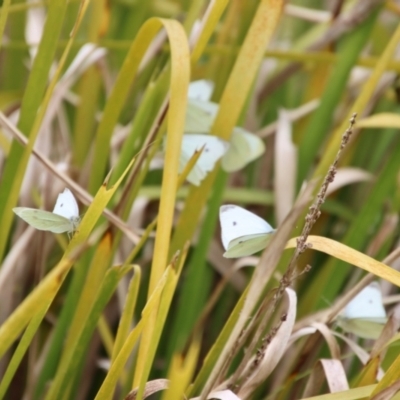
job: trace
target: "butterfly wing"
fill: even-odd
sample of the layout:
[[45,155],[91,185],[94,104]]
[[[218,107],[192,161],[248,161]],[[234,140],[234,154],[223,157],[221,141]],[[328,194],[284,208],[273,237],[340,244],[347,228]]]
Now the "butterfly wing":
[[[206,172],[200,168],[197,161],[193,166],[186,178],[189,182],[196,186],[199,186],[201,182],[206,176]],[[179,163],[179,172],[181,173],[193,155],[194,153],[191,154],[183,149],[182,148]]]
[[338,317],[337,322],[338,324],[344,331],[355,334],[361,338],[370,339],[377,339],[380,335],[383,329],[386,322],[387,322],[387,318],[367,318],[361,319],[362,318],[348,319],[342,317]]
[[265,150],[264,142],[256,135],[246,131],[242,128],[236,127],[233,131],[231,137],[229,150],[226,153],[222,159],[221,164],[222,168],[227,172],[233,172],[239,170],[262,155]]
[[274,233],[274,229],[263,219],[245,209],[235,205],[225,205],[220,207],[220,217],[222,242],[226,252],[224,256],[229,258],[246,256],[254,253],[266,247],[272,233]]
[[194,99],[202,101],[208,101],[211,97],[214,88],[214,84],[211,80],[199,80],[191,82],[189,85],[188,95],[189,99]]
[[274,231],[271,232],[271,233],[251,235],[244,236],[230,241],[225,253],[222,255],[226,258],[236,258],[248,256],[256,253],[266,248],[269,242]]
[[12,210],[22,219],[30,225],[35,228],[39,230],[48,231],[55,233],[71,232],[74,228],[73,223],[69,219],[57,214],[50,212],[42,210],[23,207],[17,207]]
[[[249,163],[261,156],[265,150],[264,142],[257,136],[239,127],[235,127],[232,133],[229,148],[223,156],[221,165],[224,170],[228,172],[232,172],[240,170]],[[189,133],[196,132],[209,133],[219,108],[218,104],[208,101],[201,101],[194,99],[189,99],[185,123],[185,132]]]
[[382,295],[378,282],[373,282],[367,286],[354,297],[347,305],[344,310],[341,314],[344,318],[351,319],[362,318],[360,319],[371,318],[386,318],[386,312],[383,306]]
[[202,153],[196,163],[188,175],[186,179],[197,187],[205,177],[207,173],[213,170],[217,161],[224,155],[228,148],[228,144],[224,141],[212,135],[192,134],[184,134],[182,141],[182,147],[180,161],[180,172],[181,172],[195,152],[203,149]]
[[337,321],[339,326],[346,331],[353,333],[360,337],[375,339],[379,337],[384,325],[387,321],[387,317],[385,309],[383,306],[382,295],[378,282],[373,282],[366,287],[349,302],[343,311],[338,317]]
[[75,198],[72,193],[67,187],[63,192],[58,195],[56,203],[54,208],[53,213],[59,215],[68,219],[75,219],[79,217],[79,210],[78,205]]
[[209,133],[217,112],[218,110],[218,105],[214,103],[207,103],[195,100],[189,99],[186,112],[185,121],[185,133],[201,132],[202,133]]

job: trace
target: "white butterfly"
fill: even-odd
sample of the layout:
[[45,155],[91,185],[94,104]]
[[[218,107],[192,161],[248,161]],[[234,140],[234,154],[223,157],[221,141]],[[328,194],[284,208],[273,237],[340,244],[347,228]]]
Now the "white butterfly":
[[216,103],[200,101],[193,99],[189,99],[188,101],[185,119],[185,127],[184,129],[185,133],[202,133],[206,134],[210,132],[213,123],[219,107]]
[[215,83],[210,80],[203,80],[205,79],[194,81],[189,84],[188,97],[191,99],[195,99],[203,101],[208,101],[211,97],[214,88],[214,84]]
[[[222,168],[227,172],[233,172],[241,169],[262,155],[266,149],[263,141],[258,136],[239,127],[235,127],[232,133],[230,141],[230,147],[223,157],[221,164]],[[204,101],[189,98],[185,123],[185,132],[209,133],[213,124],[219,108],[218,104],[208,101]]]
[[275,230],[263,219],[241,207],[234,205],[225,205],[220,207],[221,236],[223,245],[226,251],[223,256],[227,258],[233,258],[247,256],[255,253],[265,248]]
[[49,231],[55,233],[61,233],[66,232],[71,233],[76,230],[80,222],[79,211],[76,199],[67,187],[63,192],[59,194],[54,208],[53,212],[24,207],[19,207],[13,208],[13,211],[21,218],[30,225],[38,230]]
[[382,294],[378,282],[373,282],[366,287],[351,300],[337,318],[338,325],[344,330],[348,332],[353,333],[362,338],[377,339],[380,335],[384,326],[387,321],[387,317],[385,309],[382,302]]
[[187,180],[194,185],[199,186],[202,180],[206,177],[207,173],[214,169],[216,163],[225,153],[229,147],[228,143],[216,137],[217,136],[198,134],[187,134],[183,135],[180,159],[179,171],[182,172],[189,161],[196,151],[200,151],[203,147],[203,150],[199,158],[194,166],[187,176]]

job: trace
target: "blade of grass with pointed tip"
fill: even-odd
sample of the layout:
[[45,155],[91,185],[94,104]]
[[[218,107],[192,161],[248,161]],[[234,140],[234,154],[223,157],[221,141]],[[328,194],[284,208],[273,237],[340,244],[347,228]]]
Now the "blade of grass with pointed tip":
[[[148,330],[151,334],[151,336],[142,338],[141,347],[143,342],[143,348],[147,349],[146,357],[140,359],[140,354],[137,362],[135,374],[134,386],[138,386],[137,400],[141,400],[144,392],[146,383],[153,363],[153,361],[164,326],[181,271],[183,267],[187,254],[188,248],[188,244],[173,263],[168,267],[169,273],[167,274],[165,286],[160,299],[159,307],[157,311],[154,327]],[[136,374],[137,369],[140,369],[140,374]],[[141,380],[137,380],[139,376]]]
[[84,320],[81,322],[79,327],[75,326],[75,330],[74,335],[69,335],[63,356],[61,360],[55,377],[45,397],[46,400],[53,400],[61,398],[63,392],[76,378],[81,376],[80,371],[83,366],[84,354],[87,350],[91,336],[96,328],[98,320],[109,300],[115,291],[119,282],[125,274],[132,269],[129,267],[112,267],[106,274],[89,308]]
[[119,323],[116,336],[112,354],[111,362],[114,362],[129,334],[130,325],[132,324],[139,288],[141,277],[141,268],[137,265],[133,265],[134,274],[129,286],[122,313]]
[[[400,355],[397,356],[397,357],[392,363],[381,380],[378,383],[370,395],[371,399],[390,386],[396,382],[399,381],[400,377]],[[390,398],[388,397],[383,397],[386,398]]]
[[49,306],[48,304],[34,315],[27,327],[13,355],[1,380],[0,387],[0,399],[3,399],[6,392],[11,381],[32,341],[32,340],[38,329],[40,324],[48,311]]
[[144,326],[153,313],[157,312],[157,310],[162,292],[166,283],[166,273],[164,273],[163,277],[162,277],[149,300],[147,302],[142,312],[142,316],[138,323],[132,330],[125,341],[120,351],[111,365],[109,370],[94,400],[109,400],[112,396],[117,382],[120,378],[125,365],[142,332]]
[[51,336],[46,359],[45,359],[34,388],[33,395],[33,399],[38,400],[43,398],[43,393],[46,388],[48,383],[52,378],[56,372],[57,366],[59,362],[64,345],[65,336],[72,320],[79,300],[79,295],[83,289],[83,288],[90,264],[90,259],[85,253],[82,258],[77,261],[74,266],[74,272],[65,299],[64,304],[61,310],[55,327]]
[[183,398],[185,391],[189,385],[194,374],[200,351],[200,337],[195,337],[191,343],[188,350],[185,355],[181,354],[175,354],[172,361],[168,375],[170,383],[168,390],[162,394],[162,400],[174,400],[179,398]]
[[[52,380],[56,372],[61,357],[65,357],[65,351],[70,348],[69,342],[75,338],[80,331],[82,323],[86,322],[87,314],[89,313],[107,269],[110,251],[111,241],[110,235],[106,234],[96,249],[92,261],[88,260],[84,263],[78,265],[78,269],[75,273],[67,294],[63,309],[58,319],[56,328],[53,333],[46,358],[37,380],[34,392],[34,398],[39,399],[43,398],[44,391],[48,382]],[[85,281],[91,283],[85,285]],[[64,348],[64,355],[61,354]],[[85,264],[89,267],[88,271]]]

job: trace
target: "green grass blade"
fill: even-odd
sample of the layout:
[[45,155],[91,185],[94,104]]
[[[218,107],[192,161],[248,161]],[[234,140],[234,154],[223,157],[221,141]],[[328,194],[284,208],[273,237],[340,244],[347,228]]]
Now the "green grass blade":
[[130,269],[129,267],[113,267],[107,273],[94,299],[90,299],[92,304],[88,307],[86,316],[84,320],[76,321],[80,326],[75,326],[75,332],[69,336],[62,359],[55,378],[45,398],[47,400],[59,399],[63,395],[62,391],[66,389],[75,378],[80,377],[78,366],[84,358],[91,336],[97,325],[97,322],[106,305],[114,292],[120,280]]
[[6,393],[8,387],[30,344],[48,310],[48,305],[46,305],[33,316],[24,333],[19,343],[17,348],[14,353],[0,384],[0,399],[3,399]]

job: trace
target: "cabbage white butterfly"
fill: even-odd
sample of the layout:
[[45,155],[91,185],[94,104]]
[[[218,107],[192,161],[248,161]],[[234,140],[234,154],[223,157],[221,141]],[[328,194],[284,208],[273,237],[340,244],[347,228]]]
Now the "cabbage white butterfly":
[[185,133],[203,133],[205,134],[210,132],[213,123],[216,115],[218,111],[218,105],[214,103],[198,101],[198,100],[189,99],[188,101],[185,119],[185,127],[184,129]]
[[189,84],[188,95],[189,99],[195,99],[203,101],[208,101],[211,97],[214,87],[214,82],[213,82],[209,80],[201,79],[203,80],[198,80],[194,81]]
[[38,230],[49,231],[55,233],[61,233],[66,232],[71,233],[76,230],[80,222],[79,211],[77,203],[75,198],[70,190],[67,187],[63,192],[59,194],[54,208],[53,212],[46,211],[38,209],[34,209],[25,207],[19,207],[13,208],[13,211],[22,219],[30,225]]
[[234,205],[224,205],[220,207],[221,236],[223,245],[226,251],[223,256],[227,258],[234,258],[246,256],[253,254],[265,248],[275,230],[263,219],[241,207]]
[[384,326],[387,321],[387,317],[385,309],[382,302],[382,295],[378,282],[373,282],[366,287],[348,303],[344,310],[340,313],[337,319],[338,325],[344,330],[354,334],[362,338],[371,339],[377,339],[380,335]]
[[212,135],[192,134],[183,134],[181,153],[179,163],[179,170],[181,173],[195,152],[203,149],[202,153],[194,166],[187,176],[187,180],[194,185],[199,186],[201,182],[205,177],[214,167],[217,161],[224,155],[228,148],[228,143]]
[[[262,155],[266,149],[264,143],[258,136],[239,127],[235,127],[232,133],[230,141],[230,146],[228,150],[222,158],[221,167],[227,172],[233,172],[241,169]],[[185,132],[189,133],[194,132],[209,133],[219,108],[218,104],[208,101],[201,101],[189,98],[185,123]]]

